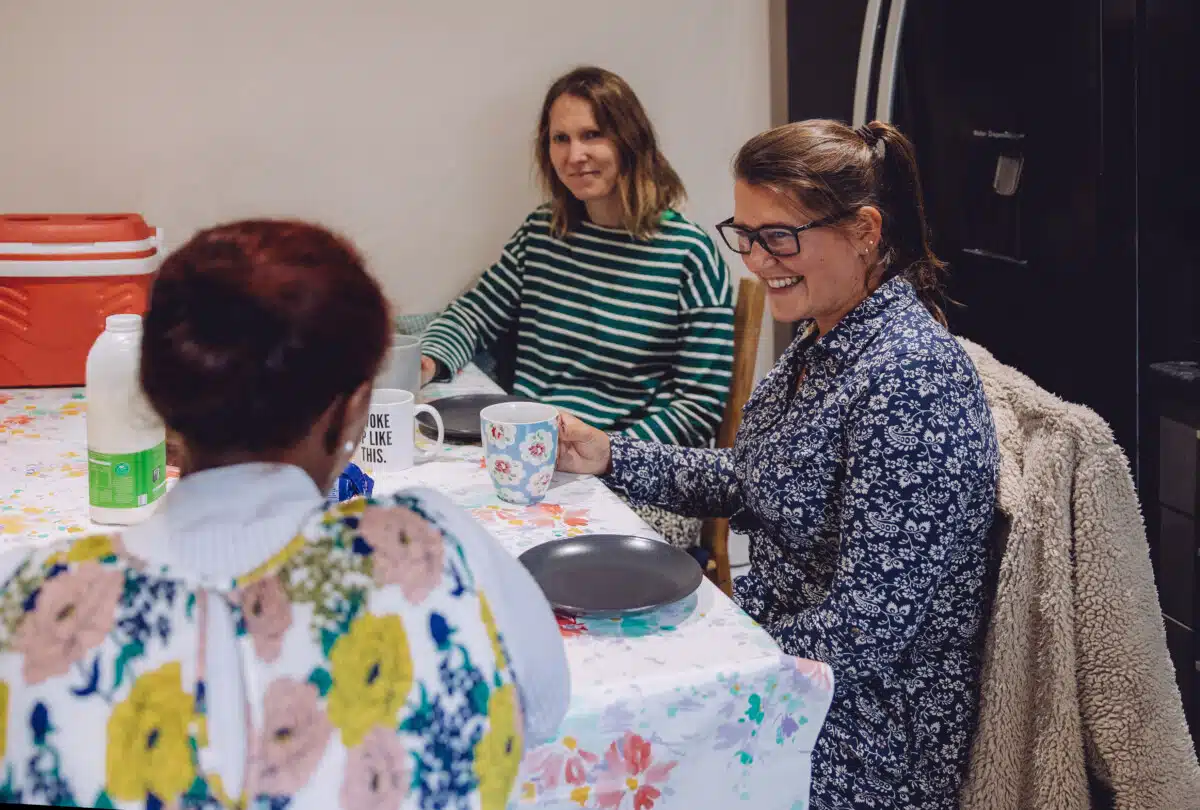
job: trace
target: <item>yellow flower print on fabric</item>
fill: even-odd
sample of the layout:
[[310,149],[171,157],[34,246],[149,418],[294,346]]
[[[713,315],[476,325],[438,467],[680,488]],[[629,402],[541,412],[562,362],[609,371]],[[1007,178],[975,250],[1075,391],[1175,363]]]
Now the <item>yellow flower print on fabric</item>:
[[328,718],[341,733],[343,743],[348,749],[358,745],[377,723],[392,728],[395,724],[397,714],[404,705],[413,686],[413,669],[407,636],[400,618],[394,615],[381,616],[365,613],[354,620],[347,633],[335,642],[330,653],[332,683],[328,698]]
[[246,807],[245,796],[233,797],[228,794],[219,775],[215,773],[205,774],[205,779],[210,795],[218,801],[222,807],[233,808],[236,810],[241,810]]
[[492,611],[486,598],[481,592],[479,596],[481,617],[488,634],[496,660],[497,669],[505,669],[508,664]]
[[115,549],[111,537],[106,535],[93,535],[83,537],[71,544],[65,556],[68,562],[76,563],[102,559],[115,554]]
[[268,574],[288,561],[304,549],[308,542],[308,538],[301,534],[296,536],[286,545],[260,565],[245,575],[235,580],[235,587],[242,588],[254,583],[263,578]]
[[106,790],[111,797],[124,801],[140,801],[150,792],[168,803],[186,791],[196,778],[190,750],[188,729],[194,713],[194,698],[183,690],[180,663],[172,662],[138,677],[126,699],[115,707],[107,723]]
[[4,681],[0,681],[0,761],[4,758],[6,751],[8,724],[9,702],[9,688],[8,683]]
[[367,499],[358,496],[348,500],[340,502],[329,509],[329,513],[340,518],[356,516],[361,515],[366,509],[368,505]]
[[488,706],[489,729],[475,746],[473,767],[478,780],[482,810],[504,810],[517,777],[523,752],[515,687],[510,683],[494,691],[490,696]]

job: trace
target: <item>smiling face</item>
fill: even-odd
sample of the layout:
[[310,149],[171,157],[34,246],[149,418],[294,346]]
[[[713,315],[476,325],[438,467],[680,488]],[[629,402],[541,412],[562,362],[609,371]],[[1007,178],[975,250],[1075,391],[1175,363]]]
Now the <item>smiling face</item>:
[[606,209],[616,203],[618,212],[617,184],[620,168],[619,152],[616,143],[602,132],[598,125],[590,102],[569,94],[563,94],[556,99],[550,108],[548,143],[550,161],[558,178],[575,197],[586,204],[590,214],[596,209]]
[[[821,333],[826,333],[846,314],[869,295],[868,269],[874,265],[875,249],[879,239],[880,215],[874,208],[867,207],[837,225],[813,228],[798,234],[799,252],[793,256],[775,257],[755,241],[750,253],[742,255],[746,268],[766,284],[772,316],[783,323],[814,318]],[[754,229],[775,225],[800,227],[821,218],[773,190],[738,179],[734,191],[734,225]]]

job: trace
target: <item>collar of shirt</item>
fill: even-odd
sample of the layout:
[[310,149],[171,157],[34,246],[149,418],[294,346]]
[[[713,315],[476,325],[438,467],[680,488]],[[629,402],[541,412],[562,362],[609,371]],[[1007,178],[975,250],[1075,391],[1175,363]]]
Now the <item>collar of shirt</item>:
[[254,569],[286,546],[301,529],[306,519],[321,509],[325,500],[313,481],[301,468],[285,464],[249,463],[204,470],[181,478],[151,518],[122,532],[122,542],[130,554],[150,564],[168,566],[178,574],[216,588],[228,587],[233,579]]
[[895,277],[885,282],[839,321],[827,334],[817,336],[815,322],[810,321],[803,327],[797,342],[797,347],[807,366],[815,371],[819,369],[835,375],[853,364],[881,331],[888,320],[920,302],[911,283],[902,277]]

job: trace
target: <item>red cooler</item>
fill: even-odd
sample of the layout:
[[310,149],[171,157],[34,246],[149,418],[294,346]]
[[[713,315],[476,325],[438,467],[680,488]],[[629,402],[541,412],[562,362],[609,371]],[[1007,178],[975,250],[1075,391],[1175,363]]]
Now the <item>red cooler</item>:
[[0,214],[0,387],[83,386],[88,350],[105,327],[105,317],[115,314],[144,314],[151,283],[161,257],[161,233],[135,214]]

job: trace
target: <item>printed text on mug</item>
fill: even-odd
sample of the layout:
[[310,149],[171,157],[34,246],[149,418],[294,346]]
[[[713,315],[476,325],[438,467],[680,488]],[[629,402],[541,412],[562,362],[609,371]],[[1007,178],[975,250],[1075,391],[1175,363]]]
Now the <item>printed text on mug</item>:
[[390,423],[390,414],[384,413],[380,414],[370,413],[367,428],[364,432],[362,443],[363,460],[367,463],[384,463],[386,459],[382,448],[392,446],[392,433]]

